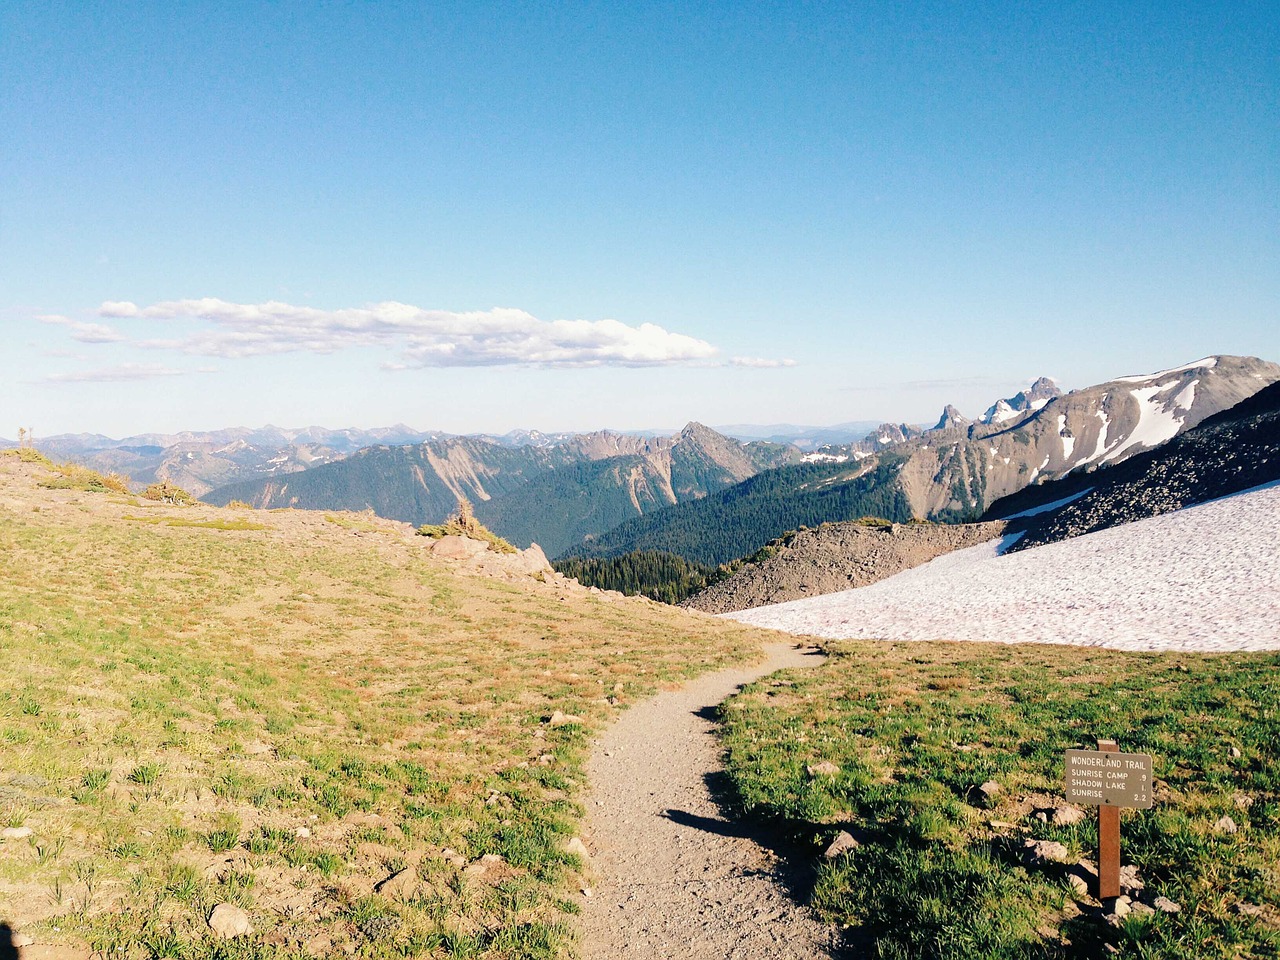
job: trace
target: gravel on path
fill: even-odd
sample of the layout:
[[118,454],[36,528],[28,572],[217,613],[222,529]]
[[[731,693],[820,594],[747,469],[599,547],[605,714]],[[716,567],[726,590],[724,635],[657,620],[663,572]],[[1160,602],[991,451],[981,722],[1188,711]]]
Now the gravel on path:
[[724,820],[708,785],[721,768],[721,751],[711,710],[743,685],[781,669],[817,665],[824,659],[818,652],[781,644],[767,647],[768,660],[760,665],[703,676],[679,689],[663,693],[630,709],[598,740],[588,767],[592,790],[588,800],[587,841],[596,882],[583,916],[583,956],[588,960],[698,958],[702,960],[797,960],[831,956],[838,935],[787,896],[785,864],[735,823]]

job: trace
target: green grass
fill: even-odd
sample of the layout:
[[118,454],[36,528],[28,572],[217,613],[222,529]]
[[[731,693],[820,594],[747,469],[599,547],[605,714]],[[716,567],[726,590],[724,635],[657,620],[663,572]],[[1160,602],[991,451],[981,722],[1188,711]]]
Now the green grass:
[[[849,927],[879,957],[955,958],[1098,957],[1109,943],[1123,956],[1150,958],[1276,957],[1280,943],[1280,685],[1276,681],[1280,655],[1151,655],[1030,646],[846,643],[826,667],[759,682],[730,701],[722,711],[733,802],[746,815],[779,819],[817,850],[839,829],[849,828],[863,840],[857,851],[820,866],[813,899],[823,917]],[[1060,870],[1023,867],[1018,853],[1026,838],[1058,840],[1078,855],[1096,856],[1096,818],[1066,828],[1039,821],[1032,808],[1061,802],[1064,748],[1092,746],[1097,738],[1115,739],[1125,751],[1151,753],[1155,764],[1157,804],[1152,810],[1124,812],[1122,834],[1125,861],[1137,864],[1149,890],[1182,904],[1182,913],[1133,920],[1116,930],[1076,907]],[[984,811],[970,802],[972,788],[990,779],[1003,787],[996,808]],[[841,767],[836,777],[809,777],[805,766],[826,760]],[[1212,825],[1225,815],[1241,826],[1236,834],[1216,832]],[[1260,916],[1247,916],[1236,908],[1239,901],[1262,908]]]
[[[43,939],[79,941],[112,956],[261,957],[300,955],[562,957],[571,953],[578,865],[563,849],[580,826],[589,737],[623,705],[669,681],[754,656],[766,634],[633,602],[608,603],[543,584],[460,576],[427,557],[421,540],[358,536],[303,510],[272,515],[272,527],[225,537],[215,507],[157,505],[147,509],[160,523],[126,520],[127,504],[77,491],[35,489],[37,466],[0,461],[0,490],[9,503],[27,497],[37,509],[0,511],[0,654],[7,666],[0,692],[0,816],[34,830],[31,839],[0,845],[4,920]],[[230,947],[212,939],[205,918],[221,899],[242,904],[259,933]],[[417,865],[420,888],[402,903],[373,893],[373,885],[407,864]],[[492,878],[466,874],[446,848],[470,863],[494,853],[506,861]],[[584,717],[584,724],[552,729],[545,721],[556,709]],[[38,904],[28,914],[7,904]]]
[[145,517],[126,515],[122,519],[134,522],[152,525],[162,525],[170,527],[181,527],[230,531],[257,531],[270,529],[269,526],[242,519],[229,520],[223,519],[199,520],[193,520],[180,517],[164,516],[149,516]]

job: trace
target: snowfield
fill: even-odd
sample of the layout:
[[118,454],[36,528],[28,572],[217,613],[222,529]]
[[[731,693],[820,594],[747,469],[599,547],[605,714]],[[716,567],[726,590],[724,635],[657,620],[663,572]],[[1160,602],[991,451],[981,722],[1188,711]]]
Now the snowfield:
[[1026,551],[1001,555],[1001,540],[958,551],[864,588],[722,615],[748,624],[829,638],[852,638],[1057,643],[1131,650],[1222,651],[1280,649],[1280,483],[1276,483],[1197,506]]

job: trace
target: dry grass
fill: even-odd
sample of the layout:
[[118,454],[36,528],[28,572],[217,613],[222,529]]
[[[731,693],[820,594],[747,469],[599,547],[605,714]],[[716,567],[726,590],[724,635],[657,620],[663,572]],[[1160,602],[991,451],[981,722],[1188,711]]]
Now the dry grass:
[[[0,919],[45,939],[69,937],[120,956],[302,955],[555,957],[571,951],[577,860],[562,849],[577,828],[588,732],[658,684],[755,655],[764,634],[637,600],[608,601],[559,585],[464,576],[422,554],[423,541],[363,516],[345,525],[301,510],[253,514],[270,522],[230,521],[216,508],[156,506],[142,522],[125,518],[129,503],[102,495],[36,487],[44,467],[0,457],[0,644],[7,670],[0,696],[0,816],[33,834],[0,843]],[[256,933],[232,949],[211,939],[205,920],[211,906],[226,900],[247,908]],[[395,897],[376,892],[375,885],[410,866],[417,879]],[[557,709],[584,721],[552,729],[545,721]]]

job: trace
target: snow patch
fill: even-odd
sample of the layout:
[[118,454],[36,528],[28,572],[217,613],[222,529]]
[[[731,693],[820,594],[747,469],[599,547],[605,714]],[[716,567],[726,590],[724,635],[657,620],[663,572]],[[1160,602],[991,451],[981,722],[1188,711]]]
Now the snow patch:
[[1106,455],[1101,462],[1118,459],[1126,452],[1137,447],[1152,448],[1176,436],[1185,421],[1185,409],[1179,416],[1179,408],[1176,403],[1165,406],[1155,400],[1158,395],[1169,390],[1166,386],[1156,385],[1132,390],[1132,395],[1139,405],[1139,419],[1129,437]]
[[849,457],[845,455],[837,455],[819,452],[814,452],[802,456],[801,461],[806,463],[825,462],[840,463],[847,462]]
[[1074,437],[1066,432],[1066,415],[1058,415],[1058,434],[1062,442],[1063,455],[1064,465],[1070,462],[1074,447]]
[[1104,410],[1100,409],[1095,412],[1101,422],[1100,430],[1096,446],[1094,452],[1088,457],[1081,462],[1081,465],[1091,463],[1097,460],[1106,454],[1106,445],[1110,422]]
[[1000,519],[1009,520],[1030,517],[1052,511],[1078,500],[1094,489],[1092,487],[1078,493],[1046,504],[1009,515]]
[[1136,650],[1219,650],[1280,649],[1280,555],[1280,485],[1272,484],[1238,495],[1018,553],[1001,555],[999,540],[955,552],[864,588],[725,615],[749,624],[822,637],[1054,643]]
[[1116,378],[1111,382],[1128,383],[1141,383],[1190,370],[1205,368],[1206,369],[1216,367],[1217,358],[1211,356],[1185,365],[1160,371],[1153,374]]
[[1014,410],[1005,400],[999,400],[987,419],[987,423],[1001,423],[1017,416],[1019,411]]
[[1197,379],[1191,381],[1187,386],[1182,389],[1174,399],[1174,404],[1178,407],[1184,410],[1190,410],[1194,403],[1196,388],[1200,381]]

